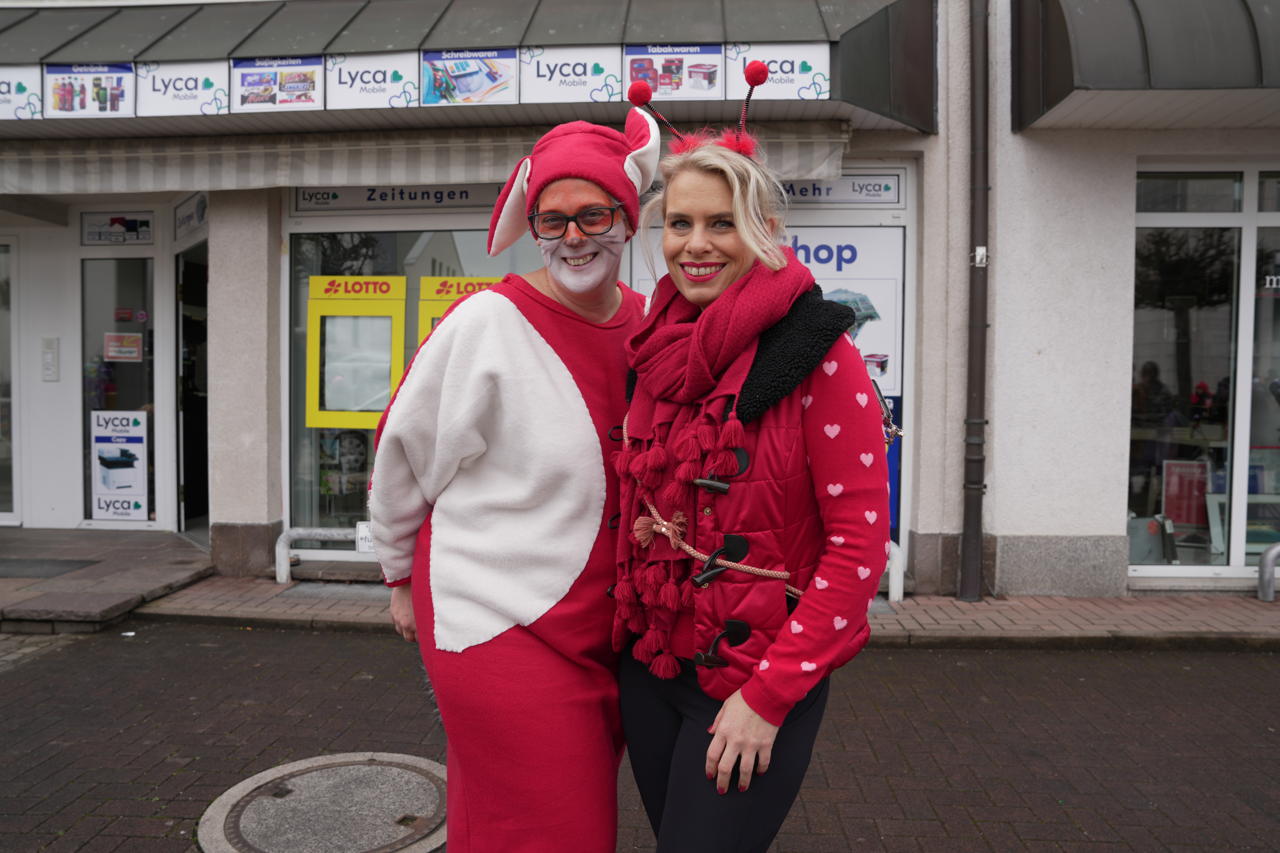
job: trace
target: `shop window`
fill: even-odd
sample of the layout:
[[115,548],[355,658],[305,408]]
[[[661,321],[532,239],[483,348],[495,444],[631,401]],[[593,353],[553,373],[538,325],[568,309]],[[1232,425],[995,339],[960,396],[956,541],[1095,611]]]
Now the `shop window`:
[[1137,213],[1183,213],[1240,212],[1243,182],[1241,173],[1152,173],[1139,174],[1137,185]]
[[[291,364],[290,395],[291,525],[297,527],[349,527],[366,518],[367,486],[373,459],[375,424],[390,395],[387,373],[410,363],[418,345],[452,301],[514,271],[531,271],[543,265],[534,243],[526,240],[494,259],[486,255],[484,230],[460,231],[362,232],[294,234],[291,239]],[[382,311],[315,311],[311,305],[315,277],[402,277],[403,293],[394,313],[404,325],[401,333]],[[351,543],[303,543],[298,546],[351,551]],[[316,421],[315,408],[344,412],[342,419]],[[309,381],[317,396],[309,411],[306,393]],[[401,287],[401,279],[391,278],[392,284]]]
[[11,359],[13,335],[10,302],[10,249],[8,245],[0,244],[0,513],[13,513],[15,505],[14,497],[13,408],[12,394],[13,376]]
[[[1248,509],[1246,515],[1246,563],[1256,565],[1262,552],[1270,545],[1280,540],[1280,227],[1258,228],[1257,265],[1257,280],[1254,287],[1255,313],[1249,455]],[[1272,175],[1273,186],[1280,175]]]
[[1280,212],[1280,172],[1262,172],[1259,179],[1259,210],[1263,212]]
[[1129,483],[1130,564],[1183,564],[1216,565],[1226,563],[1231,461],[1231,390],[1234,378],[1235,306],[1240,260],[1240,230],[1232,228],[1138,228],[1137,235]]

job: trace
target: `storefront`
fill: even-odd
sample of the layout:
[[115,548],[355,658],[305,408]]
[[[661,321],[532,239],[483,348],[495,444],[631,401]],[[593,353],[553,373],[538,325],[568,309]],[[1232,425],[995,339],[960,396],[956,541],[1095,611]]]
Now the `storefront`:
[[[59,528],[120,526],[197,531],[205,524],[220,571],[269,574],[274,540],[286,527],[349,527],[363,516],[373,428],[403,366],[450,301],[507,273],[539,266],[531,242],[491,259],[482,250],[492,200],[514,164],[550,124],[577,119],[620,124],[626,82],[648,79],[663,113],[683,127],[735,122],[742,101],[736,68],[749,57],[769,60],[773,78],[752,100],[753,122],[791,197],[788,240],[829,294],[859,306],[858,342],[907,433],[894,458],[894,531],[916,592],[955,593],[965,492],[983,492],[985,590],[1001,594],[1125,595],[1143,589],[1247,589],[1261,550],[1280,535],[1280,390],[1273,300],[1280,271],[1280,166],[1271,132],[1280,124],[1280,67],[1263,47],[1276,34],[1254,0],[1119,0],[1107,4],[991,0],[990,239],[981,256],[970,243],[970,37],[967,7],[928,0],[751,4],[704,18],[678,5],[597,4],[572,35],[559,26],[564,4],[442,3],[428,13],[407,0],[289,2],[1,11],[0,134],[0,523]],[[982,448],[965,441],[971,269],[988,262],[990,339]],[[654,281],[640,238],[624,260],[622,276],[643,291]],[[369,560],[344,543],[300,542],[303,559]],[[975,451],[985,456],[985,483],[966,487],[965,462]]]

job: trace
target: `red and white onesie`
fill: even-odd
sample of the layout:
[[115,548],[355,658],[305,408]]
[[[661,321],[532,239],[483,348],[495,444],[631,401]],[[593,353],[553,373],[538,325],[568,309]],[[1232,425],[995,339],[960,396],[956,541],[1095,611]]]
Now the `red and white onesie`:
[[375,546],[389,586],[411,581],[420,648],[448,737],[448,837],[450,849],[459,853],[534,851],[613,851],[616,841],[616,778],[622,743],[610,631],[614,602],[606,595],[615,573],[616,475],[606,462],[618,444],[609,435],[625,415],[625,341],[642,318],[643,298],[621,285],[623,305],[608,323],[594,324],[542,294],[521,278],[510,274],[500,283],[457,304],[420,348],[384,418],[369,498]]

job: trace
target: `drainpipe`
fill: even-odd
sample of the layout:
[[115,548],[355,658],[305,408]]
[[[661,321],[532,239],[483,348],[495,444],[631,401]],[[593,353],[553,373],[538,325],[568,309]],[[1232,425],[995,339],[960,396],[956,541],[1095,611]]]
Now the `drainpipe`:
[[989,86],[988,81],[988,0],[970,0],[971,114],[970,118],[971,162],[969,320],[965,430],[964,502],[960,576],[957,596],[959,600],[973,602],[982,599],[983,531],[983,500],[985,492],[985,409],[987,360],[988,296],[987,266],[989,196],[988,151]]

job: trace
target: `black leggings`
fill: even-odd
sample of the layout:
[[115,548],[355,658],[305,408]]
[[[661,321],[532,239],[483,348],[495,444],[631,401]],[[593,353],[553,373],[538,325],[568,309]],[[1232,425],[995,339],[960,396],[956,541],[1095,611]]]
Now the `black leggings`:
[[716,783],[705,778],[705,759],[712,737],[707,731],[723,703],[701,692],[692,663],[683,660],[681,675],[671,680],[658,679],[626,651],[620,669],[622,718],[630,764],[661,853],[765,853],[781,826],[802,784],[828,697],[828,679],[822,680],[793,708],[776,736],[768,772],[753,778],[747,792],[738,791],[736,769],[726,794],[717,794]]

